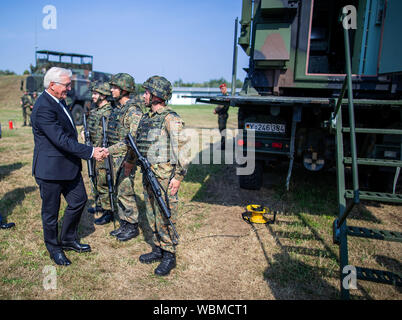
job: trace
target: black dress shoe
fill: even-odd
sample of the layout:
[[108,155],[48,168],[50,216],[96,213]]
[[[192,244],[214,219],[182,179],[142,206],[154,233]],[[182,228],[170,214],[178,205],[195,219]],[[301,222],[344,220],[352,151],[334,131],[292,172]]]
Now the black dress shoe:
[[15,223],[6,223],[4,224],[0,224],[0,228],[3,229],[9,229],[15,226]]
[[0,228],[3,229],[9,229],[15,226],[15,223],[3,223],[3,219],[1,215],[0,216]]
[[65,256],[64,252],[60,251],[56,251],[58,252],[50,253],[50,255],[51,259],[58,265],[62,265],[67,266],[71,264],[71,261]]
[[61,245],[64,250],[73,250],[80,253],[83,252],[89,252],[91,251],[91,247],[87,244],[82,244],[77,241],[73,241],[71,242],[61,242]]

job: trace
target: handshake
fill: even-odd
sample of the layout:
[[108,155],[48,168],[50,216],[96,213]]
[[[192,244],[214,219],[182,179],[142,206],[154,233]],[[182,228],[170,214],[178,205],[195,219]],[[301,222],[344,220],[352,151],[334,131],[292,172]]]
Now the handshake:
[[101,161],[108,157],[109,155],[109,150],[106,148],[99,147],[95,147],[94,150],[93,154],[93,158],[97,161]]

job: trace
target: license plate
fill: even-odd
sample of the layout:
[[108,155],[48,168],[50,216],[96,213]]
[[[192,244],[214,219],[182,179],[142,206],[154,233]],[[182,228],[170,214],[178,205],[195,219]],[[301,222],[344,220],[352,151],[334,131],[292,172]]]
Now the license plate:
[[278,133],[285,133],[285,125],[283,124],[263,123],[249,123],[249,122],[245,124],[245,129],[248,130],[252,130],[261,132]]

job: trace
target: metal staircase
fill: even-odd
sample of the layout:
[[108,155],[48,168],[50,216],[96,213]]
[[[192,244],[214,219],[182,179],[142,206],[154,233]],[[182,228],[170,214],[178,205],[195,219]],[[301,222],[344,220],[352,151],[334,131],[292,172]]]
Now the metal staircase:
[[[340,269],[340,281],[341,295],[342,299],[350,299],[349,289],[344,286],[344,281],[348,274],[343,272],[344,268],[349,265],[348,260],[348,237],[361,237],[379,240],[402,242],[402,233],[394,231],[369,229],[365,228],[349,226],[347,224],[347,218],[355,205],[359,204],[360,200],[367,200],[394,203],[402,203],[402,194],[395,194],[395,187],[402,164],[402,151],[400,160],[392,160],[365,158],[357,158],[356,133],[363,134],[377,134],[396,135],[401,137],[401,151],[402,149],[402,130],[393,129],[371,128],[355,128],[355,121],[354,106],[356,101],[360,105],[371,102],[366,100],[362,101],[353,100],[353,94],[350,49],[349,34],[347,29],[344,29],[346,68],[347,73],[345,78],[340,96],[336,100],[335,110],[332,115],[331,126],[336,136],[337,165],[337,178],[339,209],[339,217],[333,222],[333,239],[334,243],[339,245]],[[396,171],[394,183],[393,193],[389,193],[359,190],[358,165],[389,167],[395,167]],[[355,267],[357,279],[385,284],[401,286],[402,282],[400,275],[395,274],[391,272],[360,267]],[[347,100],[348,108],[349,127],[344,127],[342,123],[342,106],[346,90],[348,94]],[[353,189],[346,189],[345,178],[345,166],[351,166],[353,181]],[[344,155],[344,133],[350,133],[350,158]],[[391,105],[402,110],[402,101],[381,101],[381,105]]]

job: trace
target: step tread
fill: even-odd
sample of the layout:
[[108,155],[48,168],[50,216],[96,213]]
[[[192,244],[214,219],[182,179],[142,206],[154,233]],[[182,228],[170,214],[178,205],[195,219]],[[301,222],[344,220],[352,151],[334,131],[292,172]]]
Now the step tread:
[[[379,159],[365,158],[357,158],[357,162],[358,164],[369,165],[383,166],[396,167],[402,167],[402,160]],[[345,157],[344,159],[344,163],[347,164],[351,164],[352,162],[352,158],[350,157]]]
[[378,270],[361,267],[356,267],[357,279],[366,281],[370,281],[380,283],[394,285],[398,286],[402,286],[402,281],[401,277],[397,274],[388,271]]
[[367,238],[381,240],[389,241],[402,242],[402,232],[384,230],[372,229],[360,227],[352,226],[347,226],[347,232],[348,236],[362,237]]
[[[358,133],[367,133],[386,134],[391,134],[402,135],[402,130],[400,129],[390,129],[372,128],[355,128],[355,132]],[[350,132],[350,127],[343,127],[342,130],[342,132],[346,133]]]
[[[359,198],[362,200],[369,200],[386,202],[397,203],[402,203],[402,194],[395,194],[378,192],[370,191],[359,191]],[[354,194],[353,190],[345,190],[345,197],[348,198],[352,199],[354,198]]]

